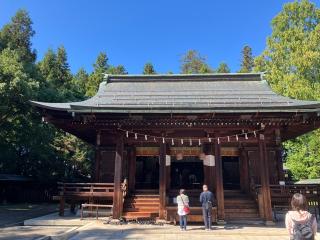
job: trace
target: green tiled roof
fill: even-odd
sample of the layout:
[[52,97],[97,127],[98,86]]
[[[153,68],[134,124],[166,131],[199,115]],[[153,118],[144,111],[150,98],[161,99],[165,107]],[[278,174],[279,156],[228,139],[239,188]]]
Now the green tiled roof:
[[320,112],[320,102],[314,101],[306,101],[296,100],[281,96],[273,92],[263,77],[263,73],[247,73],[245,74],[235,73],[233,74],[202,74],[186,75],[182,74],[152,75],[106,75],[105,81],[101,83],[97,94],[93,97],[84,101],[67,103],[54,103],[38,102],[32,101],[33,105],[43,108],[62,111],[77,112],[142,113],[185,113],[196,112],[200,113],[217,112]]

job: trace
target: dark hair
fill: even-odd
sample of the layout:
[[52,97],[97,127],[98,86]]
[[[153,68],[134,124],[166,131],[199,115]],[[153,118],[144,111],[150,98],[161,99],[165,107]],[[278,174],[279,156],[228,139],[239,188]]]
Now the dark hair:
[[182,194],[184,194],[185,190],[184,189],[180,189],[179,193]]
[[308,204],[305,196],[299,193],[295,193],[292,197],[291,204],[293,210],[298,211],[305,210],[303,211],[307,210],[308,206]]

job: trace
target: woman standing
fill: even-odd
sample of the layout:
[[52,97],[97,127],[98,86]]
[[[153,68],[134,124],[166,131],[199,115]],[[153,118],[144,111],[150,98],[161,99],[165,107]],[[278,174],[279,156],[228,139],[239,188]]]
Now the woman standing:
[[189,209],[189,199],[187,195],[185,195],[185,191],[184,189],[180,189],[179,195],[177,196],[178,212],[177,212],[179,216],[180,230],[182,231],[186,231],[187,221],[187,214],[188,214],[190,210]]
[[295,240],[306,239],[310,240],[314,239],[317,229],[317,224],[315,216],[314,216],[307,211],[308,205],[306,198],[301,193],[295,193],[292,198],[291,203],[292,211],[289,211],[286,215],[285,221],[287,230],[288,230],[291,239]]

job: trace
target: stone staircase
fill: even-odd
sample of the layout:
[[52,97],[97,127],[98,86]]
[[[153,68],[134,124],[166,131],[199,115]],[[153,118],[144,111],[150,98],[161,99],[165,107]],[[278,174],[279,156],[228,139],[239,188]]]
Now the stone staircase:
[[159,204],[160,202],[158,193],[154,191],[137,191],[126,198],[124,202],[123,215],[123,217],[127,220],[149,219],[156,219],[159,215]]

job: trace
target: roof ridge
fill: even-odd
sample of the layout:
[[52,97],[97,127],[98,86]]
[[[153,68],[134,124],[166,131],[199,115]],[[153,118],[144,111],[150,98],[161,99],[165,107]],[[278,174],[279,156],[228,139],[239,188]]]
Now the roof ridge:
[[138,81],[136,82],[151,81],[208,81],[262,81],[262,73],[218,73],[196,74],[158,74],[146,75],[142,74],[130,75],[115,75],[105,74],[105,80],[106,82],[129,81],[133,82]]

